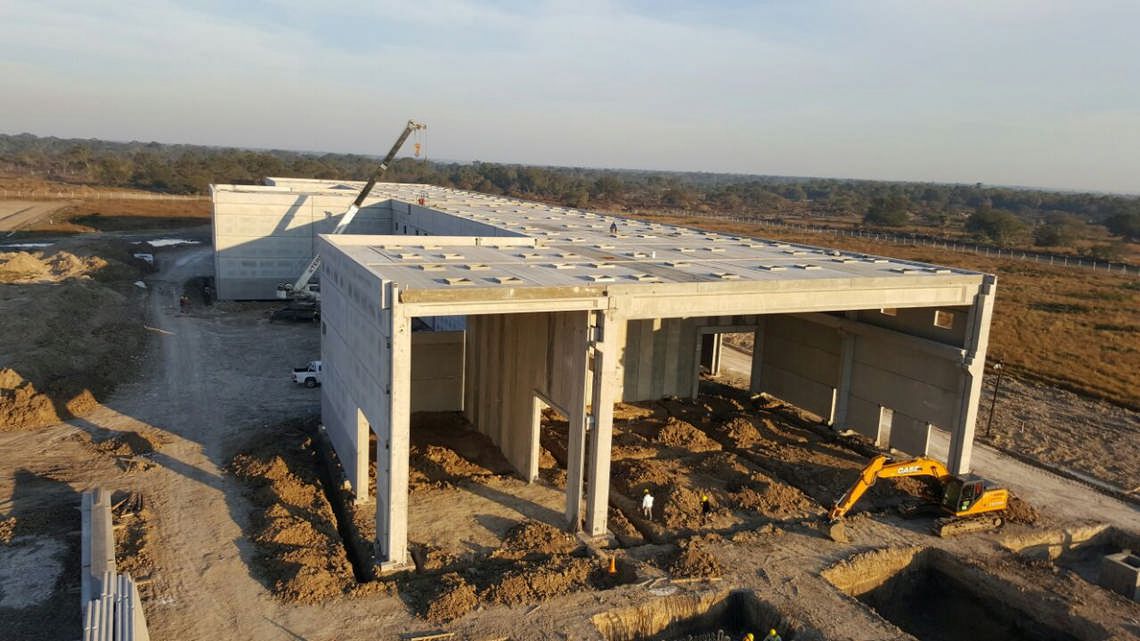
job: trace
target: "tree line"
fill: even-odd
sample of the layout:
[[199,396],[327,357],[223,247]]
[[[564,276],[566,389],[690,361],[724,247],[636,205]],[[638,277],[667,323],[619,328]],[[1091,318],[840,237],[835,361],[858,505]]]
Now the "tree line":
[[[1040,246],[1063,246],[1089,234],[1089,226],[1101,226],[1122,240],[1140,241],[1140,198],[1120,195],[1047,191],[983,185],[873,181],[824,178],[531,166],[483,162],[457,163],[398,158],[383,180],[429,184],[568,205],[623,210],[666,210],[771,218],[799,216],[858,220],[869,226],[898,227],[917,226],[960,230],[1001,245],[1028,240]],[[173,194],[205,194],[210,183],[259,184],[268,176],[363,180],[374,171],[378,158],[366,155],[242,149],[148,142],[123,142],[0,134],[0,172],[91,185],[134,188]]]

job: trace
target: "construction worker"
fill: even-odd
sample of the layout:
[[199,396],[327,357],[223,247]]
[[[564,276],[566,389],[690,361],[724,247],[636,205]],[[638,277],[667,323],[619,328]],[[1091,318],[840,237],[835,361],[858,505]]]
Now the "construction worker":
[[179,298],[180,310],[182,313],[186,313],[188,311],[190,304],[190,298],[184,295]]
[[641,505],[643,516],[648,520],[652,520],[652,511],[654,499],[648,488],[643,490],[643,497]]
[[754,641],[754,635],[751,633],[746,633],[742,639],[742,641]]
[[764,641],[782,641],[782,639],[775,629],[770,629],[769,634],[765,637]]
[[707,523],[711,515],[712,509],[710,500],[707,494],[702,494],[701,499],[701,517],[703,523]]
[[618,228],[616,224],[616,222],[612,222],[609,228],[609,233],[612,235],[617,235]]

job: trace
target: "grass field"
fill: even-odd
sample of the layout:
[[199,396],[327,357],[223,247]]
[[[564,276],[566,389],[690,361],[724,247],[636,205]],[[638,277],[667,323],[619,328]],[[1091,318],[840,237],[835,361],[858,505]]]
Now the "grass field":
[[694,217],[638,215],[645,220],[762,237],[948,265],[997,274],[997,299],[991,332],[989,362],[1003,361],[1010,370],[1072,390],[1134,409],[1140,408],[1140,280],[1134,276],[1111,275],[1083,269],[1057,267],[1009,259],[1000,259],[926,247],[914,247],[876,243],[865,240],[804,232],[782,232],[769,227]]

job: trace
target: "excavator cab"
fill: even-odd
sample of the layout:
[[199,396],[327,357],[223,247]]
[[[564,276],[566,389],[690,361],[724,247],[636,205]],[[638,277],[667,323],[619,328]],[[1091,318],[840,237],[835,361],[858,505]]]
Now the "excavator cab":
[[945,511],[956,516],[964,516],[1003,510],[1007,507],[1008,499],[1008,490],[991,486],[985,479],[971,474],[959,477],[951,477],[945,480],[945,488],[942,500],[942,506]]

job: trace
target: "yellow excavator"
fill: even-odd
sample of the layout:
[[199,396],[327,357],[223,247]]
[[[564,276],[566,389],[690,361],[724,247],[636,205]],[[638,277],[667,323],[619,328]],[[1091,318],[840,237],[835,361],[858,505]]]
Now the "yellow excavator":
[[960,476],[952,475],[941,461],[925,457],[896,461],[884,455],[878,455],[861,471],[857,480],[837,502],[830,512],[828,534],[834,540],[842,542],[846,541],[842,519],[867,490],[880,478],[917,477],[933,477],[942,485],[943,491],[937,510],[942,516],[935,524],[934,533],[943,537],[994,529],[1002,525],[1001,513],[1008,507],[1009,493],[1007,489],[996,487],[983,478],[970,474]]

